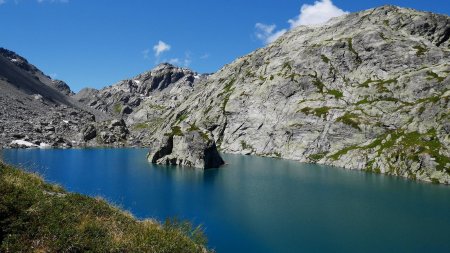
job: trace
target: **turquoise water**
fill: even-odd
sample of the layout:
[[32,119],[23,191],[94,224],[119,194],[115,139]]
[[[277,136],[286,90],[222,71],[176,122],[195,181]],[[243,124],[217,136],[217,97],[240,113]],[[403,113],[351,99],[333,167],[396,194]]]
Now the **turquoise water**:
[[222,155],[229,165],[219,169],[202,171],[172,167],[156,166],[146,163],[146,149],[72,149],[68,150],[2,150],[2,160],[39,173],[49,181],[60,184],[69,190],[93,196],[101,196],[130,211],[139,218],[153,217],[161,220],[175,216],[204,225],[210,246],[220,252],[384,252],[450,252],[450,187],[410,181],[398,178],[322,166],[302,164],[292,161],[236,155]]

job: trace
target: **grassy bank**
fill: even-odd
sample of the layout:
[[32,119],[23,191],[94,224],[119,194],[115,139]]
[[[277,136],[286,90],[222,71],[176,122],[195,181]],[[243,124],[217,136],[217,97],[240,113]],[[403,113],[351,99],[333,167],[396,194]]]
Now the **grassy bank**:
[[24,172],[0,162],[0,252],[142,252],[205,252],[204,247],[206,241],[201,228],[194,228],[187,222],[167,221],[163,224],[150,220],[142,221],[135,220],[131,215],[112,206],[103,200],[67,192],[59,186],[46,183],[36,175]]

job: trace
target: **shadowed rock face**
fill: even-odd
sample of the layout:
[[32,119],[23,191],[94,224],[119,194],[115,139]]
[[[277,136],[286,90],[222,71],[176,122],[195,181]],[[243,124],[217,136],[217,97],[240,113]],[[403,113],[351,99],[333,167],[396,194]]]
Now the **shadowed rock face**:
[[271,44],[234,61],[206,79],[196,83],[190,94],[178,106],[165,108],[151,138],[158,139],[174,127],[183,123],[196,125],[200,128],[209,130],[217,144],[224,152],[278,157],[300,161],[317,163],[442,183],[450,184],[450,113],[450,46],[449,37],[450,17],[391,6],[384,6],[379,8],[351,14],[334,19],[322,26],[310,27],[301,26],[290,31]]
[[152,146],[148,155],[148,160],[153,163],[159,164],[188,166],[202,169],[217,168],[224,164],[224,162],[217,150],[214,140],[210,138],[210,133],[208,134],[206,130],[181,128],[177,127],[163,136]]
[[[25,58],[19,55],[12,51],[0,47],[0,55],[7,59],[11,63],[32,76],[34,80],[51,87],[64,94],[65,95],[72,95],[74,94],[66,83],[60,80],[55,80],[50,77],[46,75],[40,70],[36,67],[28,62]],[[11,75],[11,81],[12,81],[18,78],[17,74],[15,75]],[[19,80],[16,85],[24,85],[23,80]],[[3,70],[9,69],[10,67],[2,65]]]

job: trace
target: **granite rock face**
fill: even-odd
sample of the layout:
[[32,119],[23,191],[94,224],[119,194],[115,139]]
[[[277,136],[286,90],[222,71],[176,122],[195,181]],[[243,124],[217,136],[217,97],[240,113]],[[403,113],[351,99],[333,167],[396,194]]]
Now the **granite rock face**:
[[207,75],[200,75],[188,69],[177,67],[167,63],[162,63],[153,69],[130,79],[124,80],[112,85],[99,90],[88,88],[82,90],[73,96],[74,99],[87,106],[95,110],[101,111],[107,114],[112,118],[120,118],[125,120],[130,132],[128,139],[131,145],[147,146],[151,144],[150,137],[155,129],[161,124],[163,120],[162,116],[165,111],[175,108],[184,101],[193,90],[194,85],[198,82],[207,78]]
[[180,124],[191,124],[210,131],[219,148],[224,152],[260,155],[369,171],[446,184],[450,183],[450,88],[450,17],[391,6],[384,6],[336,18],[321,26],[300,26],[290,31],[271,44],[236,60],[209,77],[196,83],[189,95],[177,106],[166,108],[159,117],[161,121],[150,138],[156,140]]
[[171,132],[168,132],[155,142],[151,147],[148,156],[149,162],[168,165],[177,165],[200,168],[201,169],[217,168],[224,164],[224,162],[217,150],[215,143],[208,131],[199,129],[194,126],[188,128],[185,124],[182,128],[178,126],[173,128]]

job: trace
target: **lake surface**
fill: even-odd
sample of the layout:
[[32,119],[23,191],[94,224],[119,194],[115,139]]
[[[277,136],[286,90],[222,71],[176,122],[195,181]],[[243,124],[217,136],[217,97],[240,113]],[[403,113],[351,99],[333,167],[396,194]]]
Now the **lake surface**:
[[48,181],[60,184],[70,191],[96,196],[101,196],[129,211],[139,218],[156,218],[162,220],[168,217],[177,217],[190,220],[205,227],[210,246],[220,253],[229,252],[438,252],[450,252],[450,187],[410,181],[399,178],[323,166],[303,164],[284,160],[236,155],[222,155],[229,165],[219,169],[209,170],[204,172],[192,169],[151,165],[146,161],[146,149],[81,149],[59,150],[12,150],[1,150],[1,159],[8,163],[22,166],[27,170],[40,173]]

